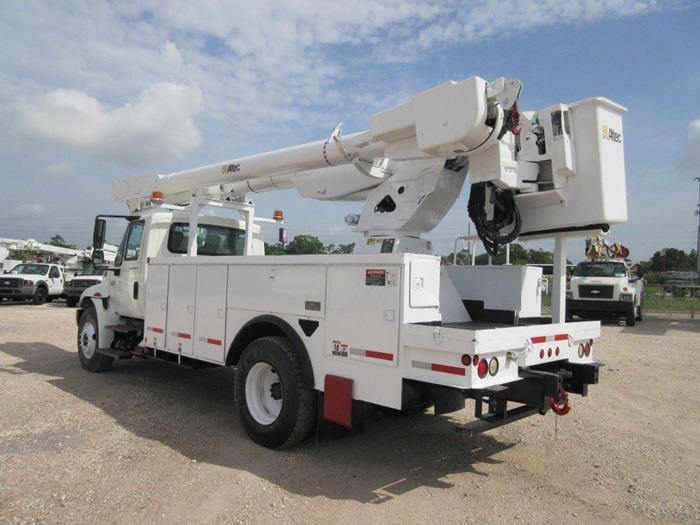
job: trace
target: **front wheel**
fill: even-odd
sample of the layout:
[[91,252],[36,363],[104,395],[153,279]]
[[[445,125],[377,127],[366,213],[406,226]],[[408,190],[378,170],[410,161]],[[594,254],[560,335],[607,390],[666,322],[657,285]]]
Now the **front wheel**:
[[626,316],[626,326],[631,327],[635,326],[636,322],[635,323],[636,318],[634,310],[632,311],[627,313]]
[[45,303],[48,297],[48,291],[44,288],[40,286],[35,291],[32,297],[32,301],[34,305],[41,305]]
[[74,307],[78,304],[79,300],[79,298],[77,297],[66,297],[66,303],[67,307]]
[[84,369],[91,372],[100,372],[105,371],[111,368],[113,361],[113,357],[102,354],[97,351],[99,342],[99,337],[97,315],[94,308],[90,307],[83,312],[80,318],[78,329],[78,338],[77,343],[80,360]]
[[253,341],[244,351],[238,364],[235,379],[235,395],[238,414],[245,430],[253,441],[268,448],[280,448],[292,446],[303,440],[312,429],[316,415],[316,395],[314,390],[307,386],[302,363],[296,350],[290,341],[283,337],[268,337]]

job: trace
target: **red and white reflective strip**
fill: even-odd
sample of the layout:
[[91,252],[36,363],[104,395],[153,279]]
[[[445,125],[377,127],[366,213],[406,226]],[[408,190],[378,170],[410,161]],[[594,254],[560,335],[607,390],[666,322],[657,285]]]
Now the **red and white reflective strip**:
[[458,367],[436,363],[423,362],[414,360],[412,363],[412,367],[427,370],[449,374],[465,376],[466,374],[466,369],[462,367]]
[[532,344],[539,344],[548,342],[565,341],[569,340],[569,334],[558,334],[554,335],[539,336],[533,337],[530,340]]
[[164,329],[163,328],[153,327],[147,327],[147,331],[151,331],[155,333],[163,334],[164,333]]
[[188,340],[192,338],[191,334],[176,332],[178,331],[172,331],[171,334],[172,336],[177,337],[182,339],[186,339]]
[[217,346],[222,346],[222,341],[217,339],[203,337],[199,337],[199,341],[205,343]]
[[349,348],[348,350],[349,354],[364,357],[382,360],[389,361],[394,361],[394,355],[390,353],[381,352],[372,350],[359,349],[355,348]]

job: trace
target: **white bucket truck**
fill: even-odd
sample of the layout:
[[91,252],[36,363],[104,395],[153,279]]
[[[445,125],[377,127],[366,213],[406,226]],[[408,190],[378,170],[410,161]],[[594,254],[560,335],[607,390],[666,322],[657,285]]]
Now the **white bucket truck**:
[[[517,108],[520,81],[500,78],[493,82],[474,77],[433,87],[401,105],[372,116],[369,130],[343,137],[340,126],[325,140],[176,173],[120,180],[113,184],[113,198],[128,205],[128,227],[106,280],[82,294],[77,316],[79,357],[84,369],[98,373],[111,367],[115,359],[137,357],[161,359],[192,367],[218,365],[236,367],[235,390],[237,409],[246,432],[257,443],[272,448],[290,446],[307,437],[316,419],[352,427],[355,402],[400,411],[432,403],[437,415],[465,408],[465,399],[473,399],[475,419],[463,429],[478,432],[548,410],[564,415],[570,408],[568,394],[586,395],[588,385],[597,383],[599,364],[593,360],[592,344],[600,334],[599,322],[564,323],[565,237],[591,234],[626,220],[624,161],[621,137],[624,108],[602,97],[521,114]],[[522,271],[511,280],[513,301],[498,300],[504,289],[493,284],[506,279],[504,268],[443,271],[424,235],[438,224],[457,199],[469,171],[471,187],[469,211],[488,250],[495,252],[499,246],[519,236],[556,238],[553,319],[522,315]],[[265,256],[249,193],[294,187],[306,198],[365,201],[363,212],[345,219],[362,236],[351,255]],[[94,260],[99,260],[108,217],[96,218]],[[479,318],[479,311],[501,309],[498,321]],[[467,310],[467,302],[484,301],[484,308]]]
[[610,244],[598,237],[586,239],[586,255],[589,260],[578,263],[574,270],[566,296],[566,314],[568,320],[575,316],[584,319],[594,319],[623,318],[627,326],[631,327],[643,319],[643,273],[640,265],[630,263],[627,259],[630,250],[619,244]]

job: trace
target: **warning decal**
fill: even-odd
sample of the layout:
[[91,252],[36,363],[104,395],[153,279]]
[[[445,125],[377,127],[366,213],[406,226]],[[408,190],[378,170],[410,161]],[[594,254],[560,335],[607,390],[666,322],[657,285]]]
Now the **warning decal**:
[[368,286],[386,286],[386,269],[366,269],[366,277],[365,284]]

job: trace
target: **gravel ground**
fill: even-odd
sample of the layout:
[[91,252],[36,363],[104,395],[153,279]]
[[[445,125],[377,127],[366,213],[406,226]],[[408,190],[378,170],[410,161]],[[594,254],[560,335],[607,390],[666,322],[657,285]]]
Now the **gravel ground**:
[[606,324],[594,355],[607,365],[587,398],[573,397],[573,410],[566,417],[535,416],[473,438],[454,431],[454,421],[468,421],[470,409],[448,418],[422,414],[396,418],[374,413],[360,432],[326,435],[318,445],[313,438],[290,450],[272,451],[257,446],[246,437],[234,413],[232,370],[220,369],[192,371],[156,361],[124,360],[107,373],[91,374],[81,368],[75,348],[75,311],[61,302],[39,306],[5,302],[0,305],[0,523],[187,523],[221,524],[396,523],[582,523],[700,523],[700,412],[693,403],[700,397],[700,321],[648,318],[633,328]]

